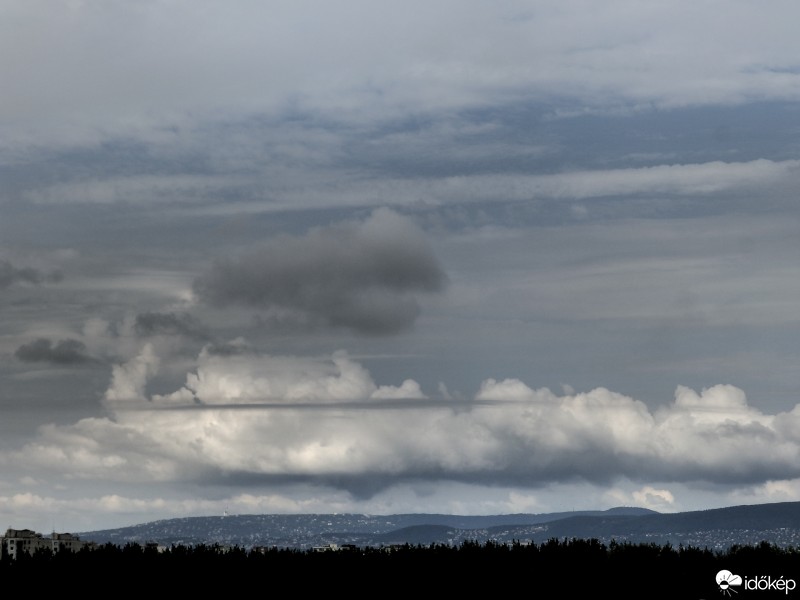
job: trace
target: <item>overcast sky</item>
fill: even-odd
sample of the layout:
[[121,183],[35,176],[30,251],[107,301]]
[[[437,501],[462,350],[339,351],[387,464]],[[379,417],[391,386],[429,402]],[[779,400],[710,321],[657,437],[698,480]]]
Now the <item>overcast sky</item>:
[[0,518],[10,527],[79,532],[172,517],[232,513],[318,512],[487,514],[637,506],[672,511],[800,499],[800,40],[800,5],[793,1],[686,0],[431,1],[0,0]]

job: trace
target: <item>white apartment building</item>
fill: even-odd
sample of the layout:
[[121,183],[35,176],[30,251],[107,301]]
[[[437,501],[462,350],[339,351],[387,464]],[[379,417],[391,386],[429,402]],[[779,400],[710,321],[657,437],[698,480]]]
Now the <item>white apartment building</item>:
[[49,549],[54,552],[69,551],[77,551],[88,543],[80,540],[77,536],[68,533],[54,533],[46,537],[41,534],[28,529],[18,530],[9,528],[0,540],[0,555],[15,558],[22,552],[32,554],[39,549]]

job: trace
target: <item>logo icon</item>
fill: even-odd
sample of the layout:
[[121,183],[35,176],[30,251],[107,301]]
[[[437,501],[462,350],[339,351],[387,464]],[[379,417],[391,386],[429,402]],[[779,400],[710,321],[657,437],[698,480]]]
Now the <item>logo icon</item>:
[[724,595],[731,596],[732,593],[738,593],[738,591],[732,588],[736,586],[740,586],[742,583],[742,577],[734,574],[727,570],[720,570],[716,576],[716,582]]

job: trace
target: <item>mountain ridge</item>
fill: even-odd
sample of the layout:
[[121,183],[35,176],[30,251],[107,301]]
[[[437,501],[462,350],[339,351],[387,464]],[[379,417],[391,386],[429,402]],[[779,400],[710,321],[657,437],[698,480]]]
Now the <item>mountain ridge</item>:
[[784,546],[800,544],[800,502],[783,502],[670,513],[662,513],[638,507],[617,507],[607,510],[472,516],[417,513],[388,515],[326,514],[279,515],[275,514],[177,518],[160,520],[127,527],[78,533],[81,538],[99,543],[120,544],[154,542],[164,545],[216,544],[246,547],[269,546],[300,548],[335,545],[381,546],[395,544],[457,544],[466,541],[539,542],[552,538],[573,538],[678,544],[717,548],[765,541]]

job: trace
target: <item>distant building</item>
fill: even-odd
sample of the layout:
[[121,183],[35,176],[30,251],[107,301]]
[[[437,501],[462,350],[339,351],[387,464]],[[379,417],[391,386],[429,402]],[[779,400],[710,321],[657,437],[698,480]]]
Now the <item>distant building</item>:
[[316,546],[312,547],[312,552],[319,552],[338,551],[340,547],[336,544],[331,543],[327,545],[321,546]]
[[65,551],[75,552],[86,546],[88,542],[81,541],[78,537],[68,533],[53,533],[47,537],[28,529],[18,530],[9,528],[0,540],[0,555],[14,559],[22,553],[32,554],[40,549],[49,549],[55,553]]

